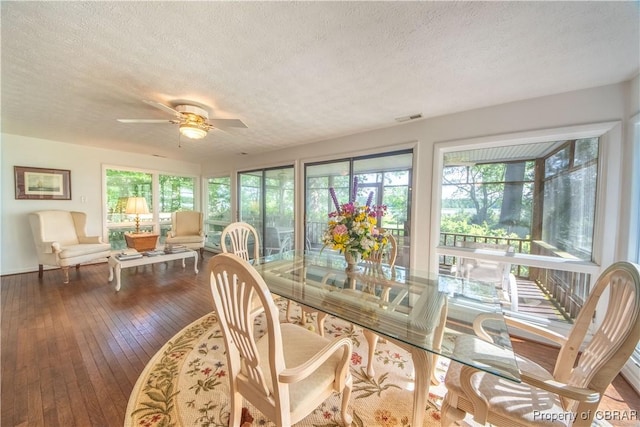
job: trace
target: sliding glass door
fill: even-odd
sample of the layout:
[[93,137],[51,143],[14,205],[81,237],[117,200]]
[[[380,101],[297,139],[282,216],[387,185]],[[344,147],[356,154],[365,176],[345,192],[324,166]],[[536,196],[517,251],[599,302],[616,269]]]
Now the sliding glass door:
[[322,246],[322,235],[327,226],[328,214],[336,209],[329,194],[329,189],[333,188],[340,204],[348,202],[352,190],[353,178],[357,177],[358,181],[357,202],[365,204],[369,196],[373,192],[372,205],[387,205],[387,214],[379,220],[378,226],[390,231],[398,241],[398,256],[396,264],[409,267],[411,191],[413,154],[411,150],[316,163],[305,164],[305,244],[307,250],[320,250]]
[[207,179],[205,184],[206,188],[206,205],[207,207],[204,222],[206,238],[205,247],[216,252],[221,252],[220,237],[222,232],[226,226],[232,222],[231,205],[231,179],[228,175],[221,177],[212,177]]
[[254,226],[258,232],[260,243],[260,254],[266,255],[294,248],[294,169],[292,165],[284,167],[264,169],[242,172],[238,174],[238,219]]

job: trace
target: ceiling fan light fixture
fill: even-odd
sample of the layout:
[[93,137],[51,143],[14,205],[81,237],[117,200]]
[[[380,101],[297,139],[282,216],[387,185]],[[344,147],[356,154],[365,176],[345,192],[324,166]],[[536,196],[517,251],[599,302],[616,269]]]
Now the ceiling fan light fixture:
[[195,125],[189,123],[181,124],[179,129],[181,134],[186,137],[192,139],[202,139],[207,135],[207,131]]

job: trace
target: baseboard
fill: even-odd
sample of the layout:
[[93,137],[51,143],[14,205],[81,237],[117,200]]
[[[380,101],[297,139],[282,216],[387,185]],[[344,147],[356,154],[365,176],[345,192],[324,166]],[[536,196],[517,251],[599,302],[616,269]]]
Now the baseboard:
[[[14,275],[30,273],[38,273],[38,267],[37,265],[34,267],[30,267],[14,270],[7,272],[0,273],[0,277],[10,276]],[[101,258],[83,263],[79,265],[88,265],[106,263],[108,258]],[[47,265],[43,266],[43,271],[47,271],[59,269],[62,267],[54,266],[46,266]],[[71,269],[75,266],[70,266]]]

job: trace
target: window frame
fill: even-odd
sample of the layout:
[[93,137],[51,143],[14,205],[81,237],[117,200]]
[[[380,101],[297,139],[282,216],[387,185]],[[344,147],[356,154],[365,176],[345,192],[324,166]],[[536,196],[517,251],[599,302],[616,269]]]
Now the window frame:
[[[303,216],[300,227],[302,236],[305,242],[306,248],[307,236],[307,198],[308,194],[307,179],[307,168],[326,164],[346,163],[348,171],[348,194],[352,193],[353,177],[359,175],[363,175],[361,171],[356,172],[355,164],[359,161],[370,159],[389,157],[406,154],[411,154],[411,164],[408,175],[407,194],[407,206],[405,230],[408,224],[409,229],[413,234],[413,222],[415,203],[413,192],[416,176],[417,146],[413,145],[405,147],[401,146],[391,148],[387,150],[377,151],[365,153],[353,153],[349,155],[335,157],[315,160],[306,160],[302,162],[301,173],[301,181],[302,183],[300,205],[303,212]],[[402,265],[408,268],[413,261],[412,256],[413,250],[410,243],[405,247],[398,250],[406,252],[397,259],[396,265]],[[384,183],[381,183],[380,188],[382,191],[378,193],[378,197],[384,197]],[[328,211],[332,212],[332,205],[329,198],[329,206]],[[409,242],[412,234],[404,235],[408,237],[407,242]],[[392,172],[392,170],[377,171],[377,173],[383,172]],[[404,265],[402,260],[404,257]]]
[[296,248],[296,231],[295,226],[297,218],[297,207],[295,202],[297,199],[297,184],[296,182],[297,172],[295,163],[288,163],[280,165],[239,170],[235,174],[235,180],[231,180],[235,183],[235,190],[232,190],[235,196],[235,200],[234,204],[235,210],[235,221],[242,221],[251,222],[241,218],[242,188],[241,180],[243,175],[260,174],[260,201],[259,205],[261,226],[257,226],[253,224],[260,237],[260,256],[268,255],[264,237],[267,233],[267,220],[269,219],[267,213],[267,203],[266,198],[268,173],[279,170],[290,169],[292,173],[292,179],[293,187],[292,191],[293,199],[293,213],[292,217],[294,225],[291,229],[291,248]]
[[[630,164],[632,177],[631,178],[629,194],[631,198],[630,202],[628,224],[630,238],[626,249],[627,253],[627,259],[640,265],[640,112],[632,117],[629,122],[629,134],[631,153],[631,159]],[[637,392],[640,393],[640,342],[636,348],[630,359],[623,368],[622,371],[628,381]]]
[[154,234],[161,235],[161,227],[171,222],[164,221],[160,221],[160,191],[159,176],[163,175],[190,178],[194,180],[194,210],[201,210],[201,184],[199,175],[197,175],[160,170],[133,167],[110,164],[103,164],[101,173],[102,181],[102,209],[103,241],[109,242],[109,230],[121,228],[130,228],[135,226],[134,221],[125,222],[121,223],[114,227],[107,222],[108,211],[107,210],[107,170],[116,170],[126,172],[135,172],[151,174],[152,178],[151,190],[152,198],[152,206],[148,206],[152,216],[152,221],[143,223],[145,227],[151,227]]
[[[546,231],[545,228],[546,224],[544,215],[545,211],[544,207],[548,200],[545,197],[547,187],[553,185],[556,180],[565,177],[570,177],[595,165],[597,168],[597,182],[594,196],[597,204],[598,196],[598,182],[603,178],[599,175],[601,168],[597,167],[600,161],[600,153],[602,142],[597,138],[575,138],[577,139],[567,140],[561,145],[537,160],[541,163],[539,169],[543,170],[542,176],[535,178],[539,181],[535,183],[539,188],[542,194],[539,195],[540,204],[537,208],[537,212],[534,216],[538,215],[540,218],[539,223],[534,226],[540,228],[533,230],[534,236],[538,236],[547,243],[551,243],[558,248],[558,242],[554,244],[542,238]],[[588,139],[596,139],[598,146],[598,152],[595,157],[583,162],[576,164],[576,147],[579,142]],[[567,164],[560,170],[556,170],[549,174],[547,172],[547,161],[562,151],[567,151]],[[594,222],[591,232],[591,246],[588,250],[589,256],[593,261],[593,251],[595,232],[595,217]],[[586,252],[581,246],[578,250]],[[575,256],[579,256],[575,253],[571,254]],[[597,206],[593,206],[597,211]]]
[[[429,267],[431,271],[438,271],[440,255],[469,257],[469,249],[442,246],[439,244],[440,232],[441,178],[444,165],[444,155],[448,152],[526,144],[530,143],[599,137],[601,146],[599,155],[601,159],[598,169],[599,178],[597,185],[596,216],[594,226],[594,243],[592,261],[566,260],[551,262],[550,257],[527,254],[510,254],[507,260],[505,255],[482,254],[473,254],[474,258],[503,262],[507,261],[513,264],[572,272],[590,274],[592,278],[597,278],[603,269],[615,260],[616,245],[613,239],[605,239],[604,236],[613,235],[617,232],[619,223],[619,211],[612,212],[611,206],[620,206],[621,194],[621,175],[620,168],[615,166],[620,164],[622,138],[620,121],[607,122],[523,132],[453,141],[439,142],[434,144],[432,191],[431,233],[430,247],[435,249],[429,259]],[[596,322],[601,321],[604,313],[596,313]],[[551,328],[562,332],[566,328],[559,325]]]
[[[206,237],[205,242],[205,248],[215,252],[221,252],[221,247],[219,243],[219,238],[213,234],[220,233],[226,226],[234,221],[235,215],[235,206],[234,181],[231,174],[225,174],[215,175],[204,177],[202,178],[203,210],[203,217],[205,233]],[[227,179],[229,183],[229,213],[228,220],[209,220],[209,214],[210,199],[209,196],[209,181],[214,179]],[[220,230],[215,230],[217,228]]]

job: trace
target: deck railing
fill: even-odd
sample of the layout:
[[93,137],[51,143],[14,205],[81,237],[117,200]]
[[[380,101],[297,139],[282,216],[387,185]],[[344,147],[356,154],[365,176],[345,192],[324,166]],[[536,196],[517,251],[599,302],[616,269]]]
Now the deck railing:
[[[574,320],[587,297],[590,290],[590,284],[591,278],[589,274],[541,268],[530,267],[512,264],[512,273],[518,278],[530,280],[538,284],[542,291],[548,294],[552,302],[567,317]],[[468,241],[495,244],[506,244],[512,247],[516,253],[544,255],[552,257],[563,256],[561,251],[556,250],[541,242],[528,239],[470,235],[451,233],[440,233],[440,244],[444,246],[455,246],[464,241]],[[441,269],[451,268],[456,262],[455,256],[441,255],[439,260]]]
[[[535,281],[543,291],[547,292],[555,305],[569,318],[575,318],[588,294],[590,287],[590,278],[589,274],[567,272],[548,269],[536,268],[512,264],[512,272],[517,278]],[[440,233],[440,244],[444,246],[455,246],[464,241],[498,244],[506,244],[514,248],[514,252],[518,253],[529,254],[533,253],[542,254],[538,244],[530,239],[507,237],[485,236],[451,233]],[[307,224],[307,247],[312,248],[322,247],[322,235],[326,227],[326,222],[311,222]],[[400,247],[406,247],[407,251],[410,244],[409,238],[404,228],[387,228],[397,239]],[[441,270],[449,270],[457,264],[454,256],[446,255],[440,255],[439,260]],[[546,251],[544,255],[555,256],[559,255]]]

